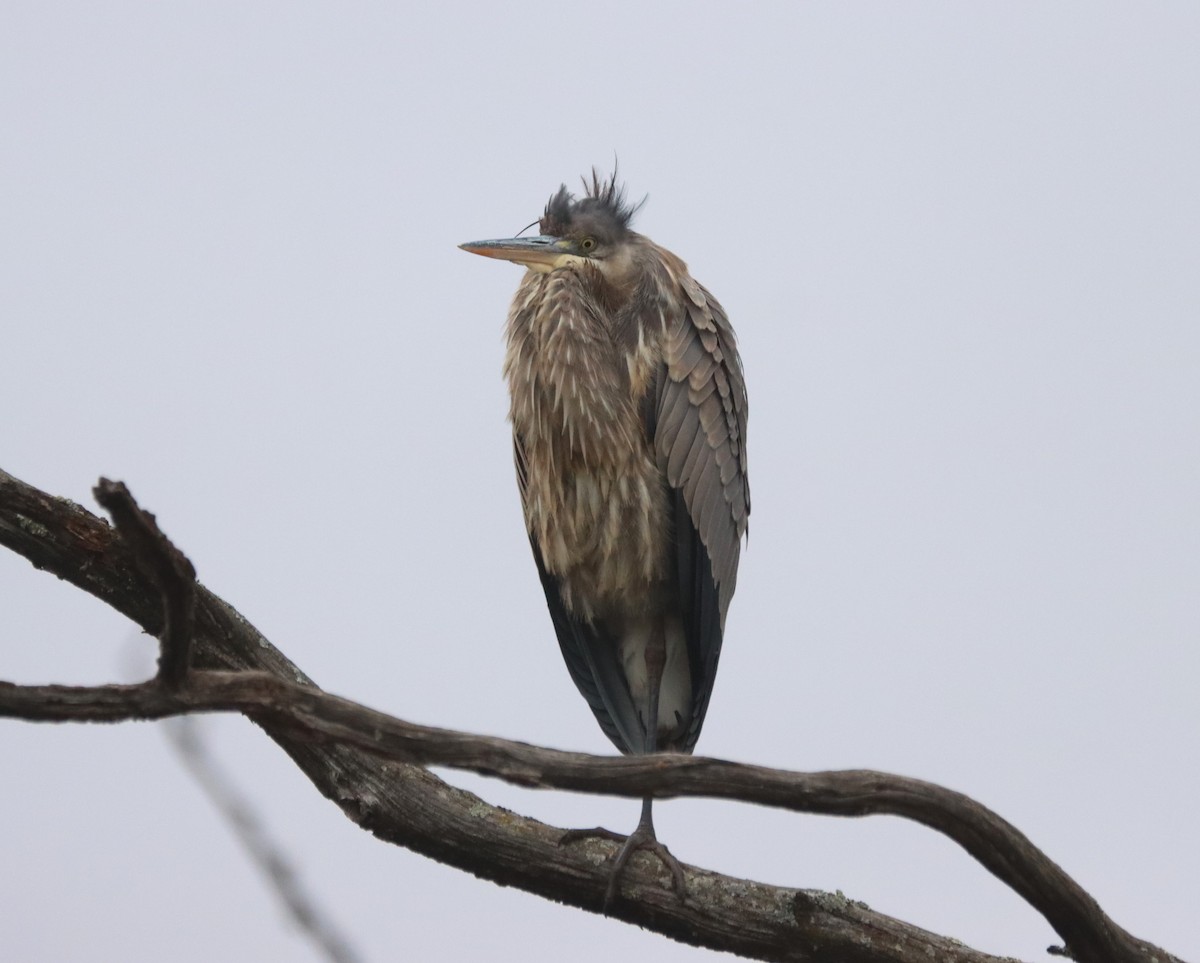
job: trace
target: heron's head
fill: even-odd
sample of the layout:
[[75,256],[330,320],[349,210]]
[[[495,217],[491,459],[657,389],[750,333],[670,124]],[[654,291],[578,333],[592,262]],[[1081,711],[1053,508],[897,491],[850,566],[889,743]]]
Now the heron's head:
[[535,271],[548,273],[557,269],[587,264],[595,268],[611,283],[624,279],[633,266],[632,251],[639,236],[630,230],[630,223],[640,204],[632,205],[626,202],[624,190],[617,182],[615,175],[603,181],[593,168],[591,183],[584,180],[585,196],[577,197],[564,185],[551,197],[539,222],[540,235],[464,243],[459,247],[472,253],[511,261]]

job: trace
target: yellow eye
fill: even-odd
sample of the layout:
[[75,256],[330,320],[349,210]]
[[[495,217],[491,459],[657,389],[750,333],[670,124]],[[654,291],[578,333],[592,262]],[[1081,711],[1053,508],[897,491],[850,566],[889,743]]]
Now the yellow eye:
[[581,242],[581,249],[585,251],[590,251],[594,249],[596,245],[596,240],[591,237],[586,237]]

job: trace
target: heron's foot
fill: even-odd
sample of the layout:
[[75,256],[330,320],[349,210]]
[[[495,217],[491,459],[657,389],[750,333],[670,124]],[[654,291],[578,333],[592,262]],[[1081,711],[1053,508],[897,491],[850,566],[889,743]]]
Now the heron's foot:
[[620,877],[631,856],[639,850],[654,853],[672,876],[672,887],[677,897],[682,901],[686,895],[686,880],[682,865],[657,838],[652,828],[647,829],[640,825],[624,842],[613,862],[605,897],[605,908],[609,906],[617,896]]
[[621,842],[621,847],[612,861],[609,879],[605,893],[604,908],[605,914],[618,895],[620,878],[633,854],[639,851],[646,851],[655,854],[672,877],[672,889],[681,901],[686,897],[686,880],[682,865],[656,837],[652,826],[639,825],[631,835],[626,836],[601,827],[590,829],[566,831],[560,839],[561,845],[589,838],[598,838]]

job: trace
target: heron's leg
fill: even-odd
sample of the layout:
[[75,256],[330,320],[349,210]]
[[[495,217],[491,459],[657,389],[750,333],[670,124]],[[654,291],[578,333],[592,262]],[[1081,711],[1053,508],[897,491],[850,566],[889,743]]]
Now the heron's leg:
[[[563,843],[589,837],[600,837],[624,841],[613,861],[605,896],[604,906],[606,910],[616,898],[620,877],[633,854],[640,850],[653,851],[671,874],[674,891],[682,899],[686,892],[685,876],[681,864],[656,837],[652,815],[653,796],[646,796],[643,800],[640,820],[633,833],[626,837],[602,829],[570,831],[561,838]],[[645,652],[647,675],[647,694],[644,753],[651,754],[657,751],[659,695],[666,658],[665,631],[661,628],[653,634]]]
[[[605,897],[605,906],[610,905],[617,895],[619,879],[632,854],[642,849],[653,852],[670,872],[675,892],[682,900],[686,891],[685,877],[681,864],[656,837],[652,815],[653,796],[643,798],[641,815],[638,825],[619,850],[614,860]],[[658,717],[661,682],[666,659],[665,631],[663,626],[654,636],[645,653],[648,681],[645,753],[652,754],[658,750]]]

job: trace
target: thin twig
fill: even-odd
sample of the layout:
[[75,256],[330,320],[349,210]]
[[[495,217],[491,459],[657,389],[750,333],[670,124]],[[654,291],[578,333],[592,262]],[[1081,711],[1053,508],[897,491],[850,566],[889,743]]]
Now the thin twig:
[[199,720],[193,716],[182,716],[165,721],[164,732],[186,767],[214,806],[229,825],[255,865],[281,900],[288,915],[325,958],[333,963],[358,963],[362,958],[323,911],[315,898],[308,893],[280,845],[273,840],[251,802],[239,791],[208,750],[199,730]]

